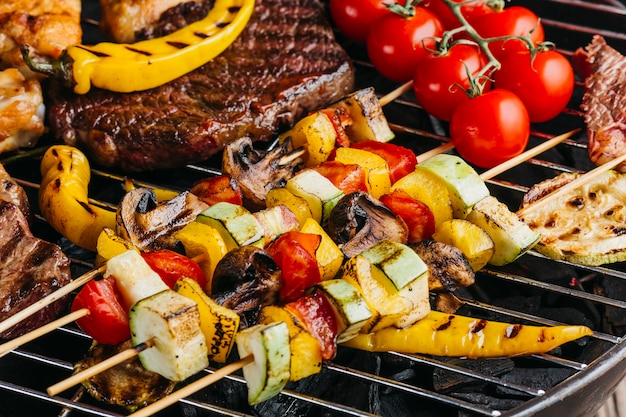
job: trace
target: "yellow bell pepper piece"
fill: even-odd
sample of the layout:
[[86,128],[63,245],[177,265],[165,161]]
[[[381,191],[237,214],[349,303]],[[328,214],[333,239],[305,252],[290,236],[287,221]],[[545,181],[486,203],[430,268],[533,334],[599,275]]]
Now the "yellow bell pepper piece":
[[192,258],[200,265],[204,272],[207,280],[205,291],[210,295],[211,293],[213,273],[217,264],[228,251],[227,246],[219,231],[209,225],[195,221],[189,223],[176,233],[175,236],[183,245],[185,252],[188,257]]
[[306,151],[305,158],[305,167],[317,165],[327,160],[329,156],[335,147],[337,136],[334,125],[326,114],[319,112],[315,112],[298,121],[294,127],[280,136],[278,140],[283,141],[288,137],[291,137],[292,143],[295,148],[303,147]]
[[[172,190],[143,186],[140,188],[149,188],[153,191],[158,202],[167,201],[177,197],[180,193]],[[124,181],[124,188],[127,193],[137,188],[138,188],[135,182],[129,178]]]
[[326,280],[334,278],[341,268],[344,259],[344,255],[334,241],[330,237],[317,221],[312,218],[307,218],[299,231],[306,233],[316,234],[321,236],[320,244],[315,253],[316,258],[320,272],[321,279]]
[[44,155],[40,167],[42,178],[38,195],[39,207],[43,216],[53,228],[79,247],[96,252],[98,236],[105,227],[115,229],[117,212],[96,206],[90,203],[88,197],[88,187],[90,180],[90,165],[85,155],[76,148],[64,145],[57,145],[49,148]]
[[401,329],[390,327],[373,333],[361,334],[342,345],[362,350],[374,352],[386,352],[391,351],[453,357],[481,358],[498,357],[509,357],[545,353],[563,344],[593,333],[587,326],[556,326],[552,327],[524,325],[482,320],[453,314],[431,311],[425,318],[406,328]]
[[47,63],[33,62],[28,55],[28,49],[23,52],[25,61],[31,69],[63,80],[78,94],[86,94],[92,86],[118,92],[129,92],[149,89],[169,82],[201,66],[223,52],[242,32],[250,18],[254,9],[255,0],[217,0],[206,17],[163,37],[141,41],[131,44],[123,44],[104,42],[92,46],[84,45],[75,45],[69,46],[59,60]]
[[135,247],[132,243],[114,233],[116,232],[112,228],[105,227],[97,238],[96,248],[97,252],[97,264],[100,265],[114,257],[123,253],[129,250],[136,250],[139,254],[139,249]]
[[200,327],[205,337],[209,350],[208,354],[209,360],[221,363],[226,362],[235,343],[235,336],[239,328],[240,319],[239,315],[232,310],[220,305],[209,297],[202,289],[196,281],[190,278],[182,278],[177,281],[175,291],[197,303],[200,316]]
[[284,205],[296,215],[300,227],[303,226],[307,218],[311,218],[313,216],[309,205],[304,198],[297,196],[286,189],[281,187],[270,189],[266,197],[266,204],[267,208],[279,205]]
[[366,171],[366,183],[369,192],[373,197],[378,198],[383,195],[388,193],[391,187],[390,170],[385,160],[380,156],[368,151],[354,148],[341,147],[336,150],[335,160],[347,164],[358,164]]

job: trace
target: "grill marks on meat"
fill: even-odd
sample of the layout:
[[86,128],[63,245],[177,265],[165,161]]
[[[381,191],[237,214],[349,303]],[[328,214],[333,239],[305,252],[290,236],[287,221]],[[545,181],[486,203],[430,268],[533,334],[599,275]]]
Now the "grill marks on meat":
[[[598,166],[610,161],[626,153],[626,58],[617,51],[606,44],[605,40],[600,36],[594,36],[591,43],[586,48],[588,62],[591,68],[591,74],[586,80],[586,89],[581,107],[586,112],[585,121],[587,125],[589,158]],[[626,172],[626,164],[621,164],[617,169],[622,172]]]
[[[6,319],[70,282],[71,280],[69,261],[58,246],[35,237],[31,233],[26,219],[18,207],[11,202],[1,201],[0,206],[0,322]],[[0,334],[0,338],[7,339],[16,337],[35,329],[51,321],[63,312],[67,304],[67,299],[61,299],[27,318],[15,326]]]
[[96,89],[80,97],[65,90],[57,90],[49,110],[51,129],[58,139],[83,148],[102,166],[118,166],[127,172],[172,168],[204,160],[223,149],[224,145],[246,135],[256,141],[269,139],[279,130],[288,127],[309,111],[326,106],[351,92],[354,87],[354,72],[347,53],[335,42],[333,33],[317,0],[257,0],[253,16],[242,34],[223,54],[198,69],[163,86],[143,92],[119,94]]

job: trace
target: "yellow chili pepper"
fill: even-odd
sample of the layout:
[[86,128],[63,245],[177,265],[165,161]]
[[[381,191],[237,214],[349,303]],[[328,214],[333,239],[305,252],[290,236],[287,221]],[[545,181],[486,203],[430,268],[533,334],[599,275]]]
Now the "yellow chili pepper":
[[558,326],[550,327],[513,324],[483,320],[457,315],[431,311],[427,316],[411,326],[402,329],[391,327],[372,333],[360,334],[342,345],[371,352],[384,352],[391,351],[453,357],[479,358],[520,356],[547,352],[565,343],[592,334],[591,330],[584,326]]
[[252,14],[254,7],[254,0],[216,0],[215,5],[204,19],[200,20],[163,37],[127,44],[104,42],[92,46],[82,45],[70,45],[58,60],[50,62],[35,62],[30,58],[27,45],[22,47],[22,53],[26,62],[32,70],[43,73],[62,80],[78,94],[86,94],[94,86],[116,92],[129,92],[150,89],[171,81],[199,67],[220,54],[235,40],[244,29]]
[[49,148],[44,155],[40,166],[42,178],[38,198],[41,213],[54,229],[76,245],[92,251],[96,251],[98,236],[105,227],[115,229],[116,219],[116,212],[90,204],[88,198],[88,187],[90,180],[90,165],[85,155],[76,148],[64,145],[57,145]]

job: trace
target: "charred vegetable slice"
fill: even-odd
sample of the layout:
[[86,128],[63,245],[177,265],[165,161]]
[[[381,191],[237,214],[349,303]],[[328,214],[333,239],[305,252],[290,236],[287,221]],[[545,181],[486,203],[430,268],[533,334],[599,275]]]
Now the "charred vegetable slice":
[[184,296],[168,289],[141,300],[132,307],[129,314],[131,331],[131,340],[135,346],[141,343],[152,342],[153,346],[139,353],[139,357],[144,367],[148,370],[159,374],[173,381],[182,381],[208,366],[208,353],[206,341],[200,325],[200,314],[196,303]]
[[314,219],[320,224],[325,225],[330,213],[337,203],[337,202],[344,194],[332,182],[315,170],[303,170],[287,181],[285,188],[295,195],[303,198],[308,204]]
[[344,346],[375,352],[397,351],[403,353],[415,353],[442,356],[475,358],[494,357],[507,357],[545,353],[563,344],[591,334],[591,330],[584,326],[557,326],[553,327],[531,326],[489,321],[457,315],[431,311],[425,318],[404,329],[388,328],[370,334],[361,334],[345,343]]
[[541,236],[538,232],[531,230],[528,225],[521,221],[516,214],[511,212],[505,204],[499,201],[494,196],[488,196],[477,203],[469,214],[466,219],[484,229],[492,239],[495,246],[495,250],[493,255],[489,261],[490,264],[499,266],[507,264],[513,261],[537,244]]
[[240,246],[251,245],[259,247],[263,247],[265,234],[261,225],[251,212],[242,206],[226,202],[220,202],[213,205],[200,213],[197,217],[197,221],[213,227],[219,231],[226,244],[228,251]]
[[283,321],[269,324],[259,324],[241,331],[237,334],[236,341],[239,355],[242,359],[252,354],[255,360],[243,367],[243,372],[248,388],[248,401],[251,405],[260,403],[278,394],[289,380],[290,376],[290,352],[289,329]]

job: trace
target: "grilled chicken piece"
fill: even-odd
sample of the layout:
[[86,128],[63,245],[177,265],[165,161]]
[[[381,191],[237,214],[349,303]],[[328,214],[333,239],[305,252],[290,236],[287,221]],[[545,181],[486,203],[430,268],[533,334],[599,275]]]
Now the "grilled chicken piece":
[[[0,203],[0,322],[8,318],[63,286],[71,282],[70,265],[69,260],[58,246],[40,239],[32,235],[25,217],[18,207],[12,203],[4,201]],[[68,299],[64,297],[27,318],[1,334],[0,338],[7,339],[19,336],[37,328],[51,321],[64,311],[67,305]]]
[[[591,43],[586,48],[588,62],[590,66],[591,73],[586,79],[586,89],[581,106],[585,113],[588,137],[588,151],[590,159],[597,165],[601,165],[622,155],[626,152],[626,57],[606,44],[605,40],[600,36],[594,36]],[[619,171],[626,172],[626,162],[616,167]]]
[[187,0],[100,0],[102,15],[100,26],[103,33],[115,41],[121,43],[131,43],[136,41],[138,32],[145,30],[155,26],[165,11],[178,5],[185,2]]
[[453,246],[439,242],[430,240],[410,243],[409,246],[415,251],[428,267],[429,273],[429,290],[434,291],[445,290],[454,291],[460,288],[469,286],[474,283],[475,276],[474,272],[466,259],[460,250]]
[[0,153],[26,147],[33,147],[44,132],[44,123],[45,109],[40,82],[34,78],[26,79],[20,71],[14,68],[8,68],[0,73]]
[[35,54],[49,58],[58,58],[68,45],[80,43],[82,38],[82,29],[80,25],[81,5],[81,0],[1,0],[0,5],[0,60],[9,66],[26,68],[19,47],[20,43],[29,45]]
[[[172,392],[175,386],[175,382],[169,380],[155,373],[145,370],[137,356],[106,370],[83,382],[84,386],[89,394],[96,399],[111,404],[122,406],[132,411],[136,409],[147,405],[164,397]],[[77,373],[95,365],[124,350],[132,348],[132,342],[128,341],[117,345],[103,345],[94,343],[84,358],[75,364],[74,368]]]
[[26,219],[29,219],[30,215],[30,204],[25,191],[7,172],[2,164],[0,164],[0,201],[4,201],[12,203],[18,207]]
[[[532,229],[541,234],[541,239],[534,249],[548,257],[585,265],[598,265],[626,260],[626,174],[611,170],[542,206],[537,207],[522,215],[522,219]],[[573,173],[564,173],[552,179],[547,180],[533,186],[524,196],[521,206],[523,209],[543,197],[577,178],[581,174]]]

